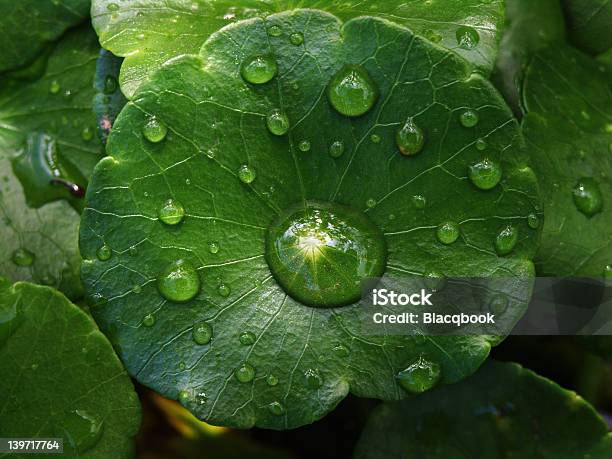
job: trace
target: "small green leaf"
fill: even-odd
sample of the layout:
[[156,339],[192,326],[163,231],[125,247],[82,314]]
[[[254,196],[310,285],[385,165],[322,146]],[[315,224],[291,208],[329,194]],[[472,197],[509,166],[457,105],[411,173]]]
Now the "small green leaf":
[[509,457],[536,459],[580,459],[584,458],[603,459],[612,456],[612,438],[604,421],[589,404],[573,392],[565,390],[554,383],[516,364],[490,361],[473,376],[460,383],[440,388],[403,402],[383,404],[370,417],[355,450],[354,459],[396,459],[437,458],[469,459],[473,458],[504,459]]
[[576,46],[586,52],[594,55],[605,52],[612,47],[612,30],[609,28],[612,23],[612,3],[608,0],[562,0],[567,20],[570,41]]
[[[457,52],[485,74],[490,73],[494,65],[504,20],[504,6],[502,0],[417,0],[408,2],[404,0],[280,0],[273,2],[261,0],[168,0],[161,5],[154,0],[92,0],[92,18],[102,46],[119,56],[126,56],[120,78],[123,91],[131,100],[137,88],[168,60],[183,54],[196,54],[209,36],[224,26],[239,20],[256,17],[264,17],[273,13],[296,8],[321,8],[345,20],[360,16],[369,15],[388,19],[410,28],[416,33]],[[297,47],[302,46],[309,50],[309,44],[300,33],[280,28],[270,28],[269,35]]]
[[[342,24],[336,17],[317,10],[298,10],[230,25],[208,39],[199,56],[186,56],[167,64],[146,83],[119,116],[106,148],[110,156],[96,166],[81,227],[83,274],[89,293],[109,300],[93,311],[103,330],[118,342],[130,373],[170,398],[179,398],[200,418],[223,425],[289,428],[312,422],[326,414],[350,391],[362,396],[391,399],[409,396],[407,387],[428,388],[462,379],[477,368],[500,337],[365,336],[362,330],[363,308],[357,304],[362,278],[381,275],[392,282],[428,273],[451,276],[532,276],[538,232],[527,224],[538,203],[536,177],[523,160],[517,123],[493,87],[462,58],[387,21],[367,17]],[[338,73],[357,62],[379,95],[373,105],[360,116],[345,116],[332,104],[327,89]],[[274,59],[278,72],[269,83],[248,82],[242,76],[243,63],[263,54]],[[485,190],[475,186],[468,177],[471,165],[485,157],[502,169],[497,185]],[[396,134],[411,119],[425,137],[420,153],[408,157],[401,153]],[[494,243],[499,233],[510,224],[519,232],[511,251],[498,257]],[[169,199],[180,202],[185,214],[179,224],[169,225],[159,218]],[[402,373],[421,357],[431,363],[432,381],[419,374],[413,383]],[[508,309],[516,320],[523,313],[530,289],[518,287]],[[290,126],[284,135],[269,131],[269,114],[279,110],[286,115]],[[285,36],[269,36],[270,27],[302,34],[308,50],[288,43]],[[152,143],[145,130],[153,118],[168,128],[166,137]],[[114,255],[102,261],[95,254],[106,243]],[[449,221],[451,232],[438,241],[436,228]],[[205,392],[208,402],[199,405],[193,396]],[[460,118],[470,111],[468,127]]]
[[89,16],[90,0],[17,0],[0,0],[0,72],[12,69],[26,65],[38,55],[48,43],[57,39],[69,28],[80,23]]
[[1,437],[20,438],[63,438],[64,457],[86,457],[90,458],[131,457],[133,453],[132,437],[137,433],[140,421],[140,405],[131,381],[109,343],[90,317],[55,290],[26,283],[11,284],[0,278],[0,362],[3,372],[0,382],[0,404],[2,408]]
[[[96,121],[91,110],[93,95],[93,78],[98,47],[95,35],[88,27],[82,27],[69,33],[56,44],[46,63],[43,74],[33,81],[11,79],[4,81],[0,93],[0,218],[2,223],[0,233],[0,273],[14,280],[28,280],[58,287],[72,299],[81,294],[79,275],[80,261],[77,248],[78,211],[82,206],[87,180],[102,152],[102,147],[95,137]],[[23,250],[32,254],[32,261],[28,263],[15,262]]]
[[537,270],[541,275],[556,276],[604,276],[607,266],[612,264],[612,101],[609,88],[610,74],[606,68],[589,57],[567,46],[558,44],[536,53],[527,71],[523,87],[523,105],[528,112],[523,121],[524,133],[529,142],[534,166],[539,178],[544,201],[544,223],[542,243],[536,260]]

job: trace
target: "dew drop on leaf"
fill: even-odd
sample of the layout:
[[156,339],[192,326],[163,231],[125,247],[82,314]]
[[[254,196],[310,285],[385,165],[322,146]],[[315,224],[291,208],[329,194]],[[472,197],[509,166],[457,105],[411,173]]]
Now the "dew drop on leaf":
[[88,126],[84,128],[81,133],[81,137],[85,142],[89,141],[93,139],[94,133],[93,129],[90,127]]
[[498,255],[502,256],[511,253],[514,249],[518,241],[518,230],[514,227],[508,224],[497,236],[495,242],[495,248]]
[[598,183],[593,178],[581,178],[573,189],[573,199],[577,209],[589,218],[601,212],[603,207],[603,197]]
[[148,315],[145,315],[142,321],[142,324],[146,327],[151,327],[155,324],[156,320],[155,315],[151,314],[146,314]]
[[431,271],[426,273],[424,277],[424,281],[425,285],[429,291],[434,292],[438,292],[442,291],[445,287],[447,282],[447,277],[443,274],[439,272],[435,271]]
[[345,346],[341,344],[336,344],[332,349],[333,353],[338,356],[344,358],[348,357],[350,353],[349,349]]
[[489,303],[489,310],[494,314],[499,315],[503,314],[506,310],[508,306],[508,299],[506,295],[501,294],[497,294],[492,297]]
[[355,65],[350,65],[343,68],[332,78],[328,90],[328,97],[331,104],[340,114],[351,117],[361,116],[369,111],[374,105],[378,98],[378,90],[370,75],[363,67]]
[[406,122],[402,128],[397,131],[396,136],[396,142],[399,149],[402,154],[408,156],[414,155],[420,152],[423,148],[425,141],[425,137],[422,129],[418,126],[411,119]]
[[436,234],[438,241],[444,244],[448,245],[454,243],[458,238],[460,234],[460,230],[458,225],[453,222],[444,222],[438,226]]
[[303,152],[307,152],[310,151],[311,147],[311,143],[307,140],[302,140],[298,145],[298,149]]
[[52,94],[57,94],[60,92],[61,88],[61,87],[58,81],[54,80],[55,81],[52,81],[49,88],[49,92]]
[[143,128],[143,134],[146,139],[150,142],[154,143],[158,143],[165,139],[167,132],[167,126],[161,121],[154,117],[151,117],[146,123]]
[[316,389],[320,388],[322,384],[322,380],[320,376],[317,371],[318,370],[312,369],[307,369],[304,374],[308,387],[312,389]]
[[277,75],[278,69],[277,64],[273,57],[268,55],[257,55],[249,58],[244,61],[241,67],[241,74],[243,79],[247,82],[253,84],[264,84],[272,80]]
[[185,390],[180,390],[178,393],[178,401],[185,407],[189,405],[191,398],[189,391]]
[[474,28],[467,26],[462,26],[457,29],[456,33],[456,37],[457,43],[461,48],[469,50],[474,48],[478,45],[480,38],[479,34]]
[[290,35],[290,41],[293,45],[297,46],[302,45],[304,41],[304,37],[302,33],[300,32],[295,32]]
[[487,147],[487,143],[485,139],[479,138],[476,142],[476,146],[477,150],[482,151],[484,151]]
[[112,255],[112,249],[106,244],[104,244],[97,250],[96,255],[99,261],[106,261],[110,259]]
[[271,374],[269,374],[266,378],[266,383],[270,386],[272,387],[277,385],[279,381],[277,377],[275,375]]
[[413,363],[404,370],[401,371],[395,376],[402,388],[411,393],[422,393],[434,387],[440,379],[441,375],[441,368],[439,364],[428,360],[421,356]]
[[485,158],[469,166],[468,175],[472,183],[478,188],[482,190],[490,190],[499,184],[502,176],[502,170],[499,164],[487,158]]
[[610,265],[605,266],[603,274],[605,279],[612,278],[612,264],[608,264]]
[[425,197],[421,195],[414,195],[412,198],[412,202],[415,208],[418,209],[424,209],[426,206],[427,201]]
[[30,251],[24,248],[19,248],[14,251],[11,258],[14,264],[18,266],[25,267],[30,266],[34,263],[35,259],[35,255]]
[[245,164],[240,167],[238,171],[238,177],[243,183],[248,184],[252,183],[255,179],[256,178],[256,174],[254,170],[247,165]]
[[240,333],[239,340],[242,345],[249,346],[254,344],[256,340],[256,337],[254,333],[249,331],[245,331],[245,332]]
[[285,409],[283,405],[279,402],[275,401],[268,404],[268,411],[272,414],[276,416],[280,416],[284,414],[285,413]]
[[268,129],[273,135],[279,136],[283,136],[288,132],[290,127],[290,123],[287,115],[279,110],[275,110],[268,115],[266,122]]
[[213,330],[210,324],[203,322],[199,322],[193,326],[192,337],[195,343],[199,345],[203,345],[207,344],[211,341],[213,334]]
[[381,137],[377,134],[372,134],[370,138],[373,143],[375,144],[379,144],[381,141]]
[[179,224],[183,220],[185,212],[183,207],[181,203],[173,199],[167,199],[158,211],[158,216],[161,221],[165,224],[171,226]]
[[267,31],[269,36],[276,37],[280,36],[282,34],[282,30],[278,25],[274,25],[270,27],[269,27]]
[[528,226],[533,229],[537,229],[538,228],[540,223],[539,220],[538,216],[535,214],[533,213],[528,215],[527,220]]
[[197,405],[204,405],[207,403],[208,399],[208,398],[205,392],[199,391],[196,395],[195,400]]
[[366,202],[366,206],[369,208],[373,208],[377,203],[375,199],[371,198],[369,198]]
[[221,283],[218,287],[217,291],[219,295],[223,297],[227,297],[230,295],[231,291],[230,287],[223,283]]
[[69,413],[64,419],[62,423],[69,445],[80,454],[90,449],[96,445],[100,439],[103,431],[103,420],[98,417],[91,414],[86,411],[77,409]]
[[116,3],[109,3],[107,6],[108,11],[117,11],[119,9],[119,5]]
[[234,375],[237,380],[242,383],[246,383],[251,382],[254,378],[255,374],[255,370],[249,363],[245,363],[234,371]]
[[335,141],[331,144],[329,149],[329,153],[332,158],[338,158],[344,154],[345,148],[344,142],[340,140],[336,140],[338,141]]
[[209,245],[209,252],[212,254],[217,254],[219,251],[220,247],[218,243],[214,242],[210,242]]
[[185,302],[194,298],[200,292],[200,278],[198,273],[194,266],[189,262],[185,260],[179,260],[168,265],[158,279],[158,288],[163,297],[172,302]]
[[464,111],[460,114],[459,120],[461,124],[465,127],[469,128],[473,127],[477,125],[479,121],[479,117],[478,113],[474,110],[469,109]]

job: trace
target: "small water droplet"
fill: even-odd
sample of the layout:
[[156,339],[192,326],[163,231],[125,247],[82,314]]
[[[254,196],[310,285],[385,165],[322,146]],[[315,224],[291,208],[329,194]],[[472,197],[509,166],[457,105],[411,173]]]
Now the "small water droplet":
[[283,405],[279,402],[275,401],[268,404],[268,411],[272,414],[276,416],[280,416],[284,414],[285,413],[285,409]]
[[424,36],[430,41],[434,43],[439,43],[441,42],[443,38],[441,34],[431,29],[429,29],[424,31]]
[[230,295],[231,291],[230,287],[223,283],[221,283],[218,287],[218,294],[223,297],[227,297]]
[[238,171],[238,177],[243,183],[248,184],[252,183],[255,179],[256,178],[256,174],[254,170],[247,165],[245,164],[240,167]]
[[132,292],[136,294],[140,294],[142,291],[142,286],[137,284],[138,285],[134,285],[132,289]]
[[441,375],[441,368],[439,364],[430,361],[421,356],[413,363],[404,370],[400,371],[396,377],[400,385],[409,392],[414,393],[422,393],[434,387],[440,379]]
[[435,271],[431,271],[425,274],[424,281],[426,288],[430,291],[434,293],[442,291],[445,287],[447,282],[447,277],[443,274],[439,272]]
[[459,120],[461,124],[465,127],[469,128],[473,127],[477,125],[479,121],[479,117],[478,113],[474,110],[469,109],[464,111],[460,114]]
[[290,123],[288,118],[286,114],[279,110],[275,110],[269,114],[266,121],[268,129],[273,135],[280,136],[286,135],[290,128]]
[[605,266],[603,274],[606,279],[612,278],[612,264],[608,264],[610,265]]
[[234,371],[234,375],[237,380],[242,383],[246,383],[251,382],[254,378],[255,374],[255,370],[249,363],[245,363]]
[[189,262],[185,260],[179,260],[169,264],[167,268],[162,272],[158,280],[158,288],[160,293],[168,300],[174,302],[185,302],[194,298],[200,292],[200,278],[198,273],[194,266]]
[[263,55],[257,55],[249,58],[243,62],[241,69],[241,75],[246,82],[253,84],[263,84],[269,82],[277,75],[278,69],[276,61],[271,56]]
[[30,251],[24,248],[19,248],[14,251],[11,258],[14,264],[18,266],[25,267],[33,265],[35,259],[35,255]]
[[480,38],[479,34],[474,28],[467,26],[462,26],[457,29],[456,33],[456,37],[457,43],[461,48],[469,50],[474,48],[478,45]]
[[502,256],[511,253],[514,249],[518,241],[518,230],[514,227],[508,224],[497,236],[495,242],[495,248],[498,255]]
[[345,346],[341,344],[336,344],[332,349],[333,353],[338,356],[343,358],[348,357],[350,353],[349,349]]
[[112,255],[112,250],[108,245],[104,244],[98,249],[96,253],[97,257],[100,261],[106,261],[110,259]]
[[402,128],[397,131],[396,136],[396,142],[399,149],[403,155],[410,156],[417,154],[422,150],[425,142],[425,137],[421,128],[414,123],[412,119],[411,119],[406,122]]
[[320,388],[322,384],[322,380],[320,376],[317,371],[318,370],[312,369],[307,369],[304,374],[308,387],[312,389],[316,389]]
[[332,158],[338,158],[344,154],[345,148],[344,142],[341,140],[337,140],[332,143],[329,149],[329,153]]
[[332,79],[328,89],[328,97],[331,104],[340,114],[351,117],[361,116],[369,111],[374,105],[378,98],[378,90],[370,75],[363,67],[355,65],[343,67]]
[[210,242],[209,245],[209,252],[212,254],[217,254],[219,251],[220,247],[218,243],[216,242]]
[[119,5],[116,3],[109,3],[107,6],[108,11],[115,11],[119,10]]
[[478,188],[482,190],[488,190],[492,189],[498,185],[502,176],[502,168],[498,163],[486,158],[485,158],[469,166],[468,175],[472,183]]
[[185,213],[184,209],[181,203],[172,199],[167,199],[158,211],[158,216],[161,221],[165,224],[171,226],[179,224],[183,220]]
[[425,197],[421,195],[414,195],[412,198],[412,202],[415,208],[420,210],[425,208],[427,203],[427,201]]
[[190,392],[187,390],[180,390],[178,393],[178,401],[185,407],[189,405],[191,398]]
[[266,383],[270,386],[272,387],[277,385],[279,381],[277,377],[275,375],[271,374],[269,374],[266,378]]
[[242,345],[249,346],[254,344],[256,340],[256,336],[253,332],[247,331],[244,332],[239,335],[239,340]]
[[371,198],[369,198],[366,202],[366,206],[369,208],[374,208],[372,207],[376,206],[377,202],[375,199]]
[[203,322],[199,322],[193,326],[192,335],[193,340],[199,345],[203,345],[208,344],[211,340],[213,336],[213,330],[210,324]]
[[165,139],[168,130],[165,124],[161,121],[154,117],[151,117],[146,123],[143,128],[143,134],[146,139],[150,142],[154,143],[158,143]]
[[295,32],[290,35],[290,41],[293,45],[297,46],[302,45],[304,41],[304,37],[302,33],[300,32]]
[[484,151],[487,147],[487,143],[484,139],[480,138],[476,141],[476,146],[477,150],[482,151]]
[[156,323],[156,319],[155,315],[151,314],[148,314],[143,318],[142,323],[145,327],[151,327]]
[[529,228],[536,229],[539,227],[539,219],[537,215],[532,213],[533,214],[528,215],[527,220]]
[[61,425],[66,435],[69,445],[80,454],[90,449],[97,444],[102,434],[103,428],[103,420],[98,417],[91,414],[86,411],[77,409],[67,414]]
[[448,245],[453,243],[459,238],[460,232],[459,226],[453,222],[445,222],[438,226],[436,234],[438,241],[444,244]]
[[180,371],[184,371],[186,369],[186,365],[185,362],[180,362],[178,366],[179,370]]
[[375,144],[379,144],[381,141],[381,137],[377,134],[372,134],[370,137],[371,141]]
[[298,145],[299,150],[303,152],[307,152],[310,151],[311,147],[311,143],[307,140],[302,140]]
[[205,392],[204,392],[201,391],[196,394],[195,399],[196,404],[201,406],[206,404],[208,400],[208,398]]
[[90,127],[88,126],[84,128],[81,133],[81,137],[85,142],[92,140],[94,135],[94,130]]
[[573,198],[577,209],[586,216],[590,218],[602,211],[603,205],[603,197],[598,183],[593,178],[581,178],[573,189]]
[[61,86],[57,80],[53,80],[50,85],[49,90],[51,94],[58,94],[60,91],[61,90]]
[[500,315],[504,313],[508,306],[508,299],[506,295],[502,294],[497,294],[492,297],[489,304],[489,309],[492,313],[496,315]]
[[272,25],[274,26],[269,27],[267,31],[269,36],[275,37],[279,37],[282,33],[282,29],[277,25]]

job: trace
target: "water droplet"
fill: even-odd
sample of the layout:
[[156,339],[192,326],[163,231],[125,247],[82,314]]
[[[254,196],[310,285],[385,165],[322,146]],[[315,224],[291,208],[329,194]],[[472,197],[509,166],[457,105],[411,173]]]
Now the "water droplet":
[[212,254],[216,254],[218,253],[220,248],[218,243],[216,242],[210,242],[209,245],[209,252]]
[[453,243],[459,238],[460,232],[459,226],[453,222],[445,222],[438,226],[436,235],[439,242],[448,245]]
[[254,170],[247,165],[245,164],[240,167],[238,171],[238,176],[240,180],[241,181],[246,184],[250,184],[251,183],[255,180],[256,176],[256,174]]
[[322,384],[322,380],[320,376],[316,370],[312,369],[308,369],[304,374],[308,387],[312,389],[316,389],[320,388]]
[[179,362],[178,369],[179,367],[179,371],[184,371],[186,369],[186,365],[185,362]]
[[212,326],[205,322],[201,322],[193,325],[192,336],[193,340],[199,345],[203,345],[208,344],[211,340],[213,335],[213,331]]
[[249,346],[254,344],[256,340],[256,336],[253,332],[247,331],[244,332],[239,335],[239,340],[242,345]]
[[425,197],[421,195],[414,195],[412,198],[412,202],[415,208],[420,210],[425,208],[427,203],[427,201]]
[[109,3],[107,6],[108,11],[117,11],[119,9],[119,5],[116,3]]
[[472,183],[478,188],[482,190],[490,190],[498,185],[502,176],[502,171],[501,167],[498,163],[486,158],[485,158],[469,166],[468,175]]
[[539,226],[539,219],[537,215],[532,213],[527,218],[528,226],[533,229],[537,229]]
[[237,380],[242,383],[246,383],[250,382],[254,379],[255,375],[255,370],[249,363],[245,363],[234,371],[234,375]]
[[205,392],[200,391],[200,392],[197,393],[195,399],[197,405],[204,405],[207,403],[208,399],[208,398]]
[[55,94],[59,93],[61,89],[61,87],[58,81],[56,80],[55,80],[51,82],[49,89],[50,93]]
[[311,147],[311,143],[307,140],[302,140],[298,145],[299,150],[303,152],[307,152],[310,151]]
[[33,265],[35,259],[35,255],[30,251],[24,248],[19,248],[14,251],[11,258],[14,264],[18,266],[25,267]]
[[441,375],[441,368],[439,364],[429,361],[421,356],[413,363],[404,370],[398,373],[396,377],[400,385],[409,392],[414,393],[422,393],[434,387],[440,379]]
[[223,297],[227,297],[230,295],[231,291],[230,287],[223,283],[221,283],[218,288],[218,294]]
[[425,140],[425,137],[422,129],[415,124],[412,119],[411,119],[406,122],[402,128],[397,131],[396,136],[396,142],[399,149],[402,154],[408,156],[414,155],[420,152],[423,148]]
[[462,26],[457,29],[456,33],[456,37],[457,43],[461,48],[469,50],[474,48],[478,45],[480,38],[479,34],[474,28],[467,26]]
[[165,124],[161,121],[154,117],[151,117],[146,123],[143,128],[143,134],[146,139],[150,142],[154,143],[158,143],[165,139],[168,130]]
[[478,113],[474,110],[469,109],[464,111],[460,115],[460,121],[463,126],[469,128],[473,127],[477,125],[479,121],[479,117]]
[[345,148],[344,142],[340,140],[336,140],[338,141],[333,142],[330,147],[329,149],[329,153],[332,158],[338,158],[344,154]]
[[283,405],[279,402],[275,401],[268,404],[268,411],[272,414],[276,416],[280,416],[284,414],[285,413],[285,409]]
[[158,211],[158,216],[161,221],[165,224],[170,226],[179,224],[183,220],[185,213],[184,209],[181,203],[172,199],[168,199],[160,208]]
[[371,141],[375,144],[379,144],[381,141],[381,137],[377,134],[372,134],[370,137]]
[[277,25],[272,25],[274,26],[269,27],[267,31],[269,36],[275,37],[279,37],[282,33],[282,29]]
[[288,118],[286,114],[279,110],[275,110],[267,116],[267,126],[270,132],[274,135],[279,136],[283,136],[289,131],[290,127],[290,123]]
[[477,150],[482,151],[484,151],[487,147],[487,143],[484,139],[480,138],[476,141],[476,146]]
[[612,264],[608,264],[610,265],[605,266],[603,276],[607,279],[612,278]]
[[436,271],[431,271],[426,273],[424,278],[424,282],[427,289],[432,292],[438,292],[442,291],[445,287],[447,282],[447,277],[443,274]]
[[581,178],[573,189],[573,198],[577,209],[589,218],[601,212],[603,207],[603,197],[598,183],[593,178]]
[[132,292],[136,294],[140,294],[142,291],[142,286],[137,284],[132,288]]
[[263,84],[269,82],[277,75],[278,69],[276,61],[271,56],[263,55],[257,55],[259,56],[254,56],[244,61],[241,68],[241,75],[246,82],[254,84]]
[[367,208],[371,208],[375,207],[377,203],[375,199],[371,198],[369,198],[366,202],[366,204]]
[[500,315],[504,313],[508,306],[508,299],[506,295],[502,294],[497,294],[492,297],[489,304],[489,309],[492,313],[496,315]]
[[354,65],[344,67],[331,80],[328,90],[328,97],[331,104],[340,114],[351,117],[361,116],[369,111],[374,105],[378,98],[378,89],[368,73],[363,67]]
[[[384,270],[386,263],[386,246],[384,237],[378,228],[364,214],[340,205],[309,201],[306,206],[302,205],[293,207],[282,213],[268,230],[266,244],[266,259],[274,277],[289,295],[305,304],[316,307],[334,307],[353,303],[361,297],[361,280],[368,277],[378,277]],[[344,276],[330,276],[328,273],[337,271],[340,265]]]
[[100,261],[106,261],[110,259],[112,255],[112,250],[108,245],[104,244],[98,249],[96,253],[97,257]]
[[498,255],[502,256],[511,253],[514,249],[518,241],[518,230],[512,226],[508,224],[497,236],[495,242],[495,248]]
[[194,266],[189,262],[185,260],[179,260],[170,264],[161,274],[158,280],[158,288],[161,294],[168,300],[174,302],[185,302],[191,300],[199,293],[200,287],[200,278],[198,273]]
[[302,33],[298,32],[297,32],[290,34],[290,41],[293,45],[297,46],[302,45],[304,41],[304,37]]
[[145,327],[151,327],[155,324],[156,320],[156,319],[155,315],[151,314],[147,314],[143,319],[142,322]]
[[439,43],[441,42],[443,38],[441,34],[433,30],[429,29],[424,31],[424,36],[430,41],[434,43]]
[[81,137],[85,142],[92,140],[94,135],[94,130],[90,127],[88,126],[84,128],[81,133]]
[[112,75],[108,75],[105,79],[104,84],[104,90],[103,90],[105,94],[113,94],[118,88],[118,83],[117,79],[113,76]]
[[345,346],[341,344],[336,344],[332,349],[333,353],[338,356],[344,358],[348,357],[350,353],[349,349]]
[[69,445],[80,454],[90,449],[97,444],[102,434],[103,428],[103,420],[98,417],[91,414],[86,411],[77,409],[67,414],[61,424],[66,436]]
[[189,391],[187,390],[180,390],[178,393],[178,400],[184,407],[188,406],[191,400],[191,396]]

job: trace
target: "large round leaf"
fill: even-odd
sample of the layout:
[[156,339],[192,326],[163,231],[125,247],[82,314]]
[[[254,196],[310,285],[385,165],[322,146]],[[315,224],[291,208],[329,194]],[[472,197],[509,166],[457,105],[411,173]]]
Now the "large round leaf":
[[[366,17],[342,24],[332,15],[312,10],[299,10],[234,24],[213,35],[202,49],[201,57],[185,56],[165,65],[122,111],[108,141],[106,158],[96,166],[81,226],[84,282],[99,306],[93,310],[98,322],[119,348],[129,370],[142,382],[173,398],[178,397],[203,420],[237,426],[293,427],[316,420],[334,407],[350,391],[362,396],[396,399],[407,395],[396,379],[397,374],[423,355],[440,366],[442,382],[454,382],[473,372],[486,357],[495,337],[468,336],[456,337],[364,336],[361,331],[362,306],[310,307],[295,300],[293,283],[286,283],[291,295],[277,284],[264,255],[267,230],[284,211],[316,200],[352,207],[359,227],[365,217],[383,233],[388,252],[385,278],[395,281],[431,272],[452,276],[532,276],[536,242],[537,194],[535,177],[512,142],[520,142],[516,121],[495,90],[460,57],[386,21]],[[328,84],[348,63],[351,75],[378,88],[377,103],[363,116],[350,118],[337,113],[327,99]],[[468,179],[469,168],[484,159],[502,168],[501,183],[485,192]],[[424,132],[422,152],[404,157],[396,144],[396,134],[407,126]],[[257,54],[264,71],[277,65],[278,75],[267,84],[253,85],[240,78]],[[456,222],[457,240],[449,245],[438,242],[439,224]],[[278,121],[279,110],[291,123],[286,135],[273,135],[266,126],[268,118]],[[509,231],[517,244],[504,256],[497,256],[494,242]],[[268,36],[270,26],[301,34],[302,40]],[[528,289],[518,290],[519,301],[510,308],[516,319],[522,314]],[[310,285],[334,284],[334,276],[327,270]],[[334,273],[340,286],[349,270]],[[352,267],[350,259],[333,258]],[[272,123],[277,134],[284,123]]]
[[523,87],[523,104],[527,113],[522,125],[530,146],[534,167],[538,173],[544,202],[545,221],[542,243],[536,260],[538,272],[549,276],[593,276],[612,275],[612,100],[609,83],[611,74],[603,65],[578,51],[564,45],[556,45],[539,52],[534,56],[527,70]]
[[[11,284],[0,278],[0,364],[4,370],[0,382],[0,403],[1,409],[0,436],[11,438],[63,438],[64,457],[85,457],[89,458],[128,457],[133,456],[133,444],[131,439],[137,432],[140,420],[140,405],[131,381],[109,343],[90,317],[55,290],[26,283]],[[30,453],[11,457],[31,457]]]
[[58,287],[72,298],[80,295],[79,272],[80,259],[77,248],[78,209],[82,207],[84,191],[89,176],[102,152],[102,147],[95,137],[96,121],[92,111],[93,83],[96,57],[99,50],[94,32],[89,28],[83,27],[69,33],[58,42],[39,75],[32,81],[9,79],[3,81],[0,91],[0,218],[3,223],[0,230],[0,274],[15,280],[29,280]]
[[323,9],[337,15],[344,20],[363,15],[374,15],[395,21],[461,54],[485,73],[489,73],[493,67],[504,18],[502,0],[488,0],[485,5],[481,0],[449,0],[434,2],[427,0],[387,0],[383,2],[374,0],[280,0],[273,1],[259,0],[93,0],[92,5],[93,24],[100,37],[102,45],[117,55],[127,57],[122,69],[121,84],[124,94],[131,98],[140,84],[171,58],[187,53],[196,54],[204,42],[211,34],[224,26],[237,20],[268,15],[277,12],[298,7]]
[[425,457],[429,459],[446,458],[460,459],[477,458],[497,459],[513,457],[535,459],[584,459],[604,459],[612,455],[612,438],[605,423],[590,405],[574,393],[563,389],[554,383],[514,364],[490,361],[476,375],[457,385],[441,388],[408,401],[383,405],[373,413],[358,443],[354,457],[360,459],[373,458],[408,459]]

